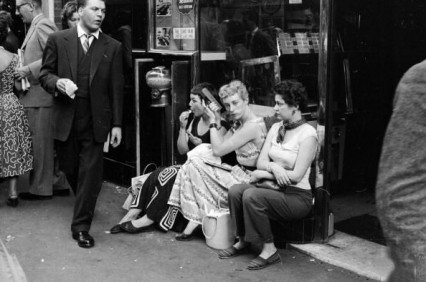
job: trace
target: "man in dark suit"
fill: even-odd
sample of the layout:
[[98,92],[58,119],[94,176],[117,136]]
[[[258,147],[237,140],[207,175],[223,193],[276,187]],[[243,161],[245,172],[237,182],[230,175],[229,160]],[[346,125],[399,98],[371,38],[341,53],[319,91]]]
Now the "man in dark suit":
[[259,29],[258,24],[258,14],[254,11],[251,10],[243,12],[243,24],[248,32],[246,40],[246,47],[250,50],[251,58],[256,58],[268,56],[277,55],[277,46],[276,41],[271,38],[267,33]]
[[[118,146],[121,141],[122,105],[123,76],[122,65],[122,48],[119,42],[100,32],[100,27],[105,16],[105,0],[78,0],[78,10],[80,21],[77,27],[52,34],[48,39],[43,55],[43,60],[40,78],[41,85],[55,97],[54,101],[53,116],[54,123],[53,130],[54,138],[57,139],[59,163],[62,169],[66,174],[76,197],[73,219],[71,226],[72,236],[78,243],[80,247],[89,248],[94,246],[94,239],[88,232],[90,228],[98,195],[101,189],[103,172],[103,147],[109,133],[112,147]],[[77,91],[73,91],[74,84],[78,87]]]

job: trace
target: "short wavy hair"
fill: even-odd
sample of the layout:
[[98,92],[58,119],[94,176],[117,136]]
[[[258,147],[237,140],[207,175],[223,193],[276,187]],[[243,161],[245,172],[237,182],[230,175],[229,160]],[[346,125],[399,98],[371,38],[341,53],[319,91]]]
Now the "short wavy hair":
[[8,33],[8,28],[10,25],[10,20],[11,18],[9,13],[5,11],[1,11],[0,14],[0,44],[3,44],[5,41],[7,37]]
[[244,83],[238,80],[234,80],[229,83],[222,86],[219,91],[219,97],[220,97],[222,101],[226,98],[233,95],[238,94],[242,100],[247,101],[249,100],[249,94],[246,87]]
[[307,94],[306,87],[301,83],[295,80],[285,80],[273,86],[273,93],[276,95],[280,95],[286,104],[290,106],[298,106],[300,111],[305,111],[307,102]]
[[70,1],[65,4],[61,12],[61,19],[62,27],[63,29],[67,29],[69,28],[68,23],[67,21],[72,17],[75,12],[77,12],[77,1],[73,0],[74,1]]

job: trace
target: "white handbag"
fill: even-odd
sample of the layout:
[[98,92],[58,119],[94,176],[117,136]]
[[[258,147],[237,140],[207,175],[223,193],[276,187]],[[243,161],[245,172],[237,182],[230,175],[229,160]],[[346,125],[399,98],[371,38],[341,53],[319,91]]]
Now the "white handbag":
[[204,235],[206,239],[206,244],[210,247],[216,249],[226,249],[230,247],[234,244],[235,240],[235,228],[232,222],[230,213],[228,209],[224,209],[220,208],[219,211],[210,211],[207,215],[203,217],[202,224],[202,230]]

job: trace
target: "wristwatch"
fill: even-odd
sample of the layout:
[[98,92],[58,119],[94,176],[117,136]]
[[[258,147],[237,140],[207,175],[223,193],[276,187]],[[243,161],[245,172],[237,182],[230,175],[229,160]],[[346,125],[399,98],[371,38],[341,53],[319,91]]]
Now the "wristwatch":
[[217,123],[210,123],[209,128],[209,129],[214,128],[218,129],[218,127]]

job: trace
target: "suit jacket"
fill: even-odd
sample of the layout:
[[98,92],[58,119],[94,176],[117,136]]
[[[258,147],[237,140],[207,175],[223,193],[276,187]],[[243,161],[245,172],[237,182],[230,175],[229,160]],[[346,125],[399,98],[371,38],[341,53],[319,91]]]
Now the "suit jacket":
[[53,105],[53,101],[52,96],[47,93],[41,86],[39,82],[39,77],[42,60],[43,51],[45,47],[48,35],[58,30],[54,23],[42,15],[39,16],[34,18],[31,24],[23,43],[21,47],[24,51],[24,57],[23,64],[30,67],[31,73],[28,78],[30,85],[30,89],[21,96],[20,101],[24,107],[49,107]]
[[[112,126],[121,127],[122,119],[122,94],[123,88],[122,51],[121,44],[117,41],[106,35],[101,32],[98,39],[93,41],[93,50],[90,72],[90,80],[89,84],[94,136],[96,142],[105,142]],[[75,112],[75,101],[67,95],[57,91],[56,83],[59,78],[66,78],[70,79],[76,83],[78,72],[78,44],[81,44],[77,34],[77,28],[73,28],[51,34],[48,39],[43,55],[43,61],[40,73],[40,82],[44,89],[54,96],[53,121],[54,119],[53,132],[54,138],[63,141],[67,140],[71,131]]]

